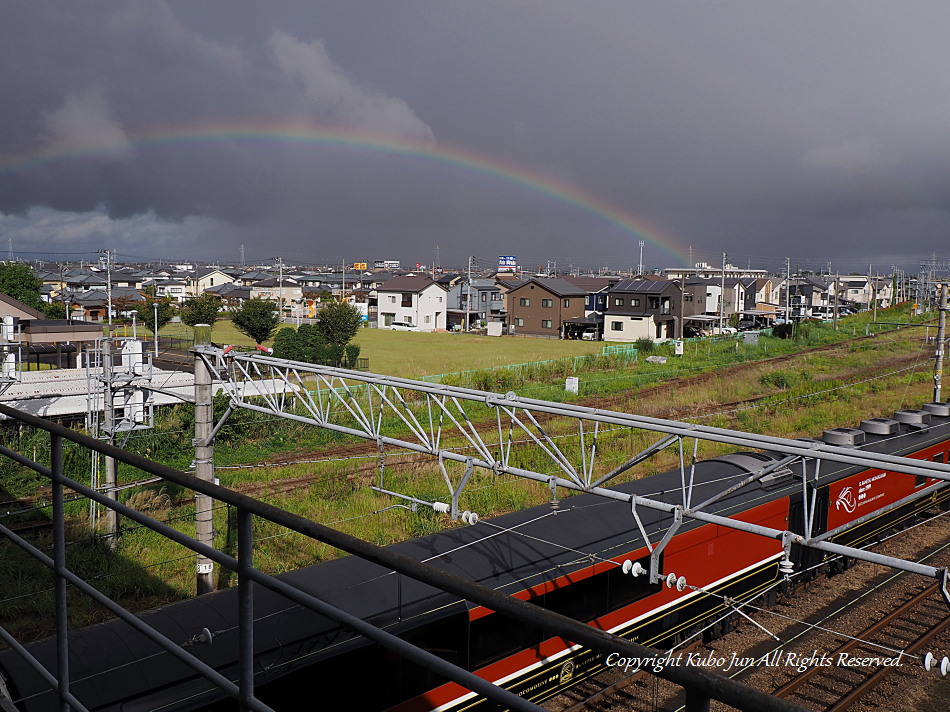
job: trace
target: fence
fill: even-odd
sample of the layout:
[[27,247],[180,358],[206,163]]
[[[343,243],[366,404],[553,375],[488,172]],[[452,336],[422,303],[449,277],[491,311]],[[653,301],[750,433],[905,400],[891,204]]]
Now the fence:
[[[51,480],[53,537],[52,558],[0,523],[0,534],[55,573],[55,645],[48,668],[2,626],[0,637],[26,664],[57,703],[46,707],[88,712],[88,708],[71,691],[82,689],[96,697],[109,683],[94,677],[72,682],[70,674],[67,585],[86,594],[189,669],[196,672],[238,702],[241,710],[274,711],[254,697],[254,586],[263,586],[316,614],[332,620],[400,656],[449,679],[510,709],[542,712],[539,707],[446,660],[332,606],[284,580],[272,577],[253,567],[254,516],[273,523],[502,614],[547,634],[560,636],[601,654],[647,658],[661,653],[611,635],[596,628],[549,611],[304,518],[28,414],[0,404],[0,415],[50,433],[49,467],[0,444],[0,454]],[[65,498],[67,488],[238,573],[238,612],[236,658],[224,665],[237,678],[235,682],[115,602],[67,568]],[[63,441],[70,441],[173,484],[208,496],[233,507],[237,515],[237,558],[229,556],[64,475]],[[685,688],[687,712],[708,711],[711,697],[748,712],[803,712],[802,708],[774,698],[756,690],[702,670],[670,666],[655,674]],[[9,708],[4,687],[0,685],[0,707]],[[149,665],[160,664],[152,650]],[[14,688],[17,680],[4,680]]]
[[596,366],[597,361],[604,356],[614,356],[613,362],[629,363],[637,361],[637,349],[622,349],[615,352],[606,353],[608,347],[604,347],[605,352],[599,355],[591,354],[581,356],[505,365],[420,377],[419,380],[436,383],[443,383],[446,378],[463,382],[474,379],[484,374],[502,371],[512,372],[515,378],[527,379],[536,375],[540,375],[546,370],[562,375],[567,372],[576,373],[579,369],[586,370]]

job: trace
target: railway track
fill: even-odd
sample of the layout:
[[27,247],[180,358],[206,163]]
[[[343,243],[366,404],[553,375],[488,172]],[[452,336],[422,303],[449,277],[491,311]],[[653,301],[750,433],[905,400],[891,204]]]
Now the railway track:
[[[875,565],[861,564],[831,577],[822,575],[802,585],[771,610],[779,616],[752,614],[784,641],[776,648],[774,639],[755,626],[745,625],[719,640],[682,649],[683,654],[693,650],[701,657],[758,661],[750,665],[707,668],[819,712],[848,709],[942,712],[941,700],[950,698],[950,677],[943,679],[937,671],[926,672],[921,662],[928,651],[934,651],[937,669],[950,641],[950,615],[936,584],[925,587],[924,581],[908,574],[882,575]],[[683,712],[682,690],[639,671],[631,676],[616,668],[599,673],[543,705],[549,712]],[[910,528],[872,548],[876,552],[908,557],[941,565],[946,564],[946,528],[940,517],[924,522],[922,530]],[[900,659],[901,666],[840,665],[842,655],[851,662],[872,658]],[[816,658],[803,674],[796,674],[786,655],[791,652],[799,658]],[[851,591],[863,589],[873,584],[875,593],[856,602]],[[929,698],[939,701],[927,707]]]
[[918,665],[916,659],[904,656],[917,656],[925,646],[950,627],[950,620],[945,603],[939,596],[939,585],[934,583],[908,598],[896,609],[842,644],[831,653],[816,655],[813,665],[773,692],[776,697],[784,698],[823,712],[839,712],[849,708],[901,665]]

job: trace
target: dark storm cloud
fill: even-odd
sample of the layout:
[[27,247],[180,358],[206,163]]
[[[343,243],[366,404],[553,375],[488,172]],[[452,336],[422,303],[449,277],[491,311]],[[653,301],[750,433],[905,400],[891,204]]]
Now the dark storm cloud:
[[[799,2],[786,4],[539,1],[465,3],[205,0],[201,2],[62,1],[9,4],[0,27],[0,235],[15,237],[18,251],[42,250],[44,225],[50,242],[99,247],[113,239],[131,254],[150,248],[234,259],[239,243],[261,244],[261,251],[334,256],[342,251],[426,262],[438,243],[445,263],[474,253],[587,257],[592,264],[630,265],[640,235],[625,232],[587,212],[518,184],[415,157],[322,146],[243,141],[148,145],[136,139],[164,131],[226,126],[338,127],[473,152],[570,185],[646,222],[698,257],[715,261],[724,252],[769,267],[789,255],[800,261],[883,261],[910,264],[944,248],[950,217],[950,142],[945,138],[950,95],[943,30],[950,22],[950,6],[940,1],[904,4]],[[40,164],[23,159],[92,148],[98,151]],[[647,263],[668,267],[675,256],[648,244]]]

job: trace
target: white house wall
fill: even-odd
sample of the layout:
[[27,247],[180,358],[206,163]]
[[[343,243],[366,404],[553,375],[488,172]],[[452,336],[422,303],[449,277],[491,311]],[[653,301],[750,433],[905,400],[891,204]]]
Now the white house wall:
[[622,342],[633,342],[642,338],[654,340],[655,328],[654,320],[647,316],[640,317],[605,314],[603,341]]
[[379,291],[377,326],[381,328],[387,328],[386,317],[390,316],[392,321],[410,322],[416,325],[420,331],[446,330],[446,318],[447,298],[445,290],[438,286],[432,285],[419,292],[411,294],[411,306],[402,306],[402,293]]

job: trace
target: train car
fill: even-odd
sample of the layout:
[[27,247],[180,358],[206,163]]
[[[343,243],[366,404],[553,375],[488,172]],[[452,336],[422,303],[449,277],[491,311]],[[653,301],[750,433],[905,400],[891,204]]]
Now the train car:
[[[633,562],[649,569],[649,553],[628,504],[581,493],[552,506],[537,507],[393,545],[397,552],[648,646],[667,649],[693,636],[715,637],[729,629],[731,618],[727,602],[773,597],[788,581],[780,566],[785,554],[778,541],[687,518],[663,550],[660,569],[670,585],[627,573]],[[356,557],[346,557],[282,575],[287,582],[537,703],[604,669],[604,657]],[[255,683],[258,697],[276,709],[299,709],[301,699],[349,708],[406,712],[495,710],[492,703],[259,586],[255,588]],[[201,677],[117,620],[70,633],[72,692],[92,710],[104,712],[157,710],[231,710],[237,706]],[[923,511],[950,505],[950,488],[939,486],[927,497],[898,506],[891,506],[939,480],[825,462],[812,485],[816,489],[813,533],[832,532],[831,541],[863,547]],[[228,589],[144,613],[141,618],[232,679],[237,677],[237,591]],[[928,410],[898,412],[893,419],[864,420],[860,428],[825,431],[825,441],[891,454],[946,463],[950,440],[950,407],[933,403]],[[798,472],[781,468],[717,501],[708,512],[780,530],[804,531],[803,486]],[[781,458],[776,452],[745,452],[696,463],[691,502],[700,502]],[[57,708],[55,696],[15,652],[0,651],[1,686],[17,710],[32,712]],[[616,486],[618,490],[674,504],[683,504],[679,470]],[[818,552],[795,547],[791,556],[798,578],[844,565]],[[640,508],[640,520],[652,542],[658,542],[670,527],[671,516]],[[45,640],[28,646],[31,653],[55,671],[55,641]],[[839,526],[859,521],[855,527],[834,535]]]

